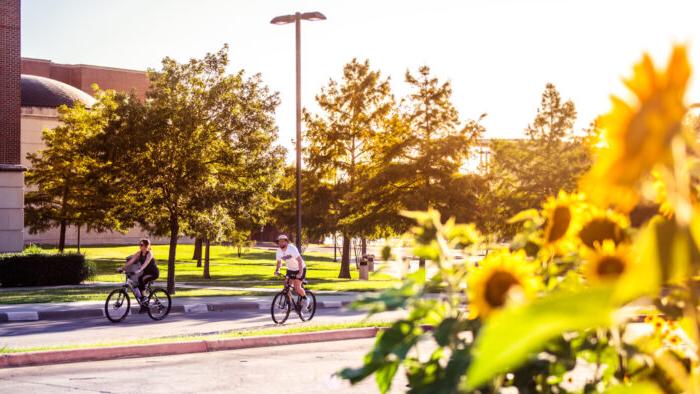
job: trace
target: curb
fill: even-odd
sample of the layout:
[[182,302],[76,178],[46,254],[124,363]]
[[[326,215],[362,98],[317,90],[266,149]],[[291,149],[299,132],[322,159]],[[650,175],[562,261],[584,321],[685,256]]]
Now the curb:
[[381,329],[375,327],[345,329],[304,333],[246,337],[215,340],[203,340],[187,342],[123,346],[83,349],[32,352],[0,355],[0,368],[6,368],[80,362],[109,360],[125,358],[148,357],[230,350],[320,342],[370,338],[374,338]]
[[[87,308],[85,309],[57,310],[0,312],[0,323],[7,322],[35,321],[44,320],[65,320],[79,318],[89,318],[104,317],[104,308]],[[270,308],[270,302],[232,302],[224,303],[206,304],[202,303],[179,305],[173,305],[170,314],[193,314],[219,312],[234,311],[243,311],[266,310]],[[350,304],[350,301],[320,301],[316,304],[318,308],[341,308]],[[132,306],[130,314],[134,314],[139,311]]]

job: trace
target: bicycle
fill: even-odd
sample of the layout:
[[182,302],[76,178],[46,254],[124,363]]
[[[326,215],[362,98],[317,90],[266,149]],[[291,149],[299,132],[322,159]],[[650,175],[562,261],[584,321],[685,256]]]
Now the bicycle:
[[[132,280],[127,272],[125,275],[126,279],[122,287],[114,290],[108,296],[105,303],[105,315],[111,322],[116,323],[120,322],[125,319],[130,310],[130,298],[128,292],[129,288],[136,298],[134,287],[138,285],[138,280]],[[171,297],[163,288],[157,287],[152,287],[152,281],[149,281],[143,295],[148,295],[146,300],[142,305],[147,311],[150,318],[157,321],[162,320],[168,315],[171,309]],[[120,268],[116,271],[123,274],[124,270]]]
[[[293,289],[292,281],[285,278],[285,285],[282,291],[275,295],[271,307],[271,314],[273,322],[277,324],[282,324],[288,319],[292,306],[302,321],[309,321],[314,317],[316,310],[316,298],[311,290],[305,289],[306,296],[309,303],[307,308],[302,308],[302,297],[297,294],[296,301],[292,295]],[[277,276],[285,277],[281,274]],[[302,287],[305,285],[302,282]]]

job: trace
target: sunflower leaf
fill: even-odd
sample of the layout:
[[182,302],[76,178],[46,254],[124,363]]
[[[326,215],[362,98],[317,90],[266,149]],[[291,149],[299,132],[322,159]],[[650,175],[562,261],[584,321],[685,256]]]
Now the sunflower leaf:
[[589,328],[610,325],[614,306],[610,301],[613,290],[611,287],[595,287],[574,293],[564,292],[552,294],[526,305],[511,307],[494,314],[488,319],[475,343],[474,358],[467,375],[467,385],[471,390],[480,387],[496,375],[501,374],[518,367],[532,355],[542,349],[547,342],[566,332],[582,330]]
[[538,209],[529,209],[521,211],[509,219],[507,223],[512,224],[517,223],[529,220],[537,220],[540,216]]

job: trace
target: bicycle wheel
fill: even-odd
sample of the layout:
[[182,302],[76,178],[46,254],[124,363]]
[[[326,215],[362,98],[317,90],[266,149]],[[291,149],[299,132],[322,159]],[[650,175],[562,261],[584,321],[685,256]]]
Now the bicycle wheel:
[[274,298],[271,307],[271,314],[273,322],[277,324],[283,324],[287,319],[289,315],[291,310],[291,306],[286,294],[280,291]]
[[169,294],[163,289],[159,288],[154,288],[151,292],[148,299],[148,307],[147,312],[150,318],[154,320],[161,320],[165,318],[169,313],[171,309],[171,298]]
[[130,299],[126,289],[115,289],[109,294],[105,303],[105,315],[111,322],[116,323],[120,322],[128,315],[130,308]]
[[[306,308],[302,307],[298,313],[301,320],[304,321],[310,321],[314,317],[316,310],[317,305],[316,304],[316,298],[312,291],[308,290],[305,290],[308,302],[308,306]],[[298,298],[298,305],[302,306],[302,299],[300,295]]]

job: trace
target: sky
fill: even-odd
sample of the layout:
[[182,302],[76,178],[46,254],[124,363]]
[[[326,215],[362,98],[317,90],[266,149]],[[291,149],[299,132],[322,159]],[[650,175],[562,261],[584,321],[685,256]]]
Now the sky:
[[[312,111],[318,110],[313,99],[330,78],[340,79],[343,65],[353,58],[369,59],[371,66],[390,78],[397,98],[407,94],[404,73],[428,64],[437,77],[453,84],[453,100],[462,120],[475,119],[485,112],[486,138],[519,138],[535,116],[545,84],[552,81],[565,99],[571,99],[578,109],[577,131],[587,126],[596,116],[607,111],[611,92],[627,97],[621,81],[645,50],[664,65],[673,43],[688,43],[692,63],[700,68],[700,0],[464,0],[460,1],[434,0],[314,0],[302,1],[284,0],[22,0],[22,55],[62,63],[89,64],[134,69],[158,68],[162,57],[169,56],[181,61],[218,50],[225,42],[230,45],[231,72],[244,68],[249,74],[260,73],[272,90],[279,91],[282,102],[276,114],[282,144],[290,147],[295,128],[294,25],[275,26],[268,23],[272,17],[296,12],[321,11],[328,20],[302,23],[302,103]],[[688,97],[690,102],[700,102],[700,78],[693,78]]]

